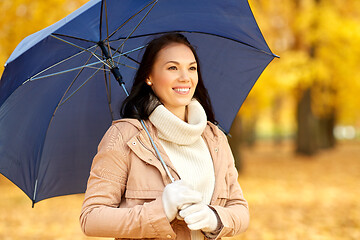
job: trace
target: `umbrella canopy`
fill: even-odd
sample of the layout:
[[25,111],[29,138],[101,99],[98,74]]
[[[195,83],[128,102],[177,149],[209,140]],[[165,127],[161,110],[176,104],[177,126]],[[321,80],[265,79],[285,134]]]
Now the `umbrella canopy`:
[[[126,95],[112,74],[114,66],[118,68],[126,88],[130,88],[146,43],[156,35],[174,31],[183,33],[196,48],[199,56],[204,81],[212,101],[216,118],[221,128],[228,132],[241,105],[263,70],[275,56],[268,47],[259,29],[246,0],[229,0],[225,1],[211,0],[140,0],[92,0],[62,20],[24,39],[16,48],[6,63],[0,83],[0,172],[19,187],[35,202],[51,197],[84,192],[92,160],[99,142],[113,120],[120,118],[119,108]],[[110,59],[105,58],[104,49],[109,53]]]

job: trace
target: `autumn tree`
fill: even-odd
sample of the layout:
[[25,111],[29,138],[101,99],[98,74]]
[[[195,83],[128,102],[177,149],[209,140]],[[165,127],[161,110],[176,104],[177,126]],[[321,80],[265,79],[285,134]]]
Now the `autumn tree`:
[[[296,104],[293,109],[297,127],[297,149],[299,153],[312,154],[316,153],[319,148],[326,148],[334,146],[333,129],[336,124],[346,124],[355,125],[360,117],[356,107],[360,102],[357,92],[360,92],[359,81],[360,21],[359,17],[360,5],[359,1],[351,0],[346,2],[335,0],[324,1],[320,0],[289,0],[285,1],[275,0],[271,1],[259,0],[250,1],[260,26],[270,46],[275,53],[281,56],[280,60],[273,62],[260,78],[263,92],[273,91],[273,94],[261,93],[269,96],[268,101],[274,106],[279,106],[279,103],[289,100],[290,95]],[[277,109],[273,114],[277,114],[282,111]]]

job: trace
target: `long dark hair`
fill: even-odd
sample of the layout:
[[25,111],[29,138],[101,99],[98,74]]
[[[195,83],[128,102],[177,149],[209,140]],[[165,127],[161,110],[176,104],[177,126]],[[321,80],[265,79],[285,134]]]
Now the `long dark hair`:
[[121,108],[120,113],[123,118],[134,118],[146,120],[157,105],[161,104],[154,94],[150,86],[147,85],[145,81],[150,74],[157,55],[160,50],[172,43],[180,43],[189,47],[193,53],[197,63],[198,79],[198,83],[193,97],[198,100],[205,110],[207,116],[207,120],[213,123],[216,123],[209,95],[207,90],[204,85],[200,69],[200,64],[199,59],[194,48],[190,43],[185,36],[179,33],[168,33],[150,41],[144,53],[139,67],[135,76],[132,88],[130,93],[123,103]]

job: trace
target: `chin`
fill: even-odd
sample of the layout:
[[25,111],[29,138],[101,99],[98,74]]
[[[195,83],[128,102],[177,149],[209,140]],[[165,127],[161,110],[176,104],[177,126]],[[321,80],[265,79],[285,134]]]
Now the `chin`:
[[181,103],[179,103],[181,104],[179,105],[186,106],[190,104],[192,99],[184,101]]

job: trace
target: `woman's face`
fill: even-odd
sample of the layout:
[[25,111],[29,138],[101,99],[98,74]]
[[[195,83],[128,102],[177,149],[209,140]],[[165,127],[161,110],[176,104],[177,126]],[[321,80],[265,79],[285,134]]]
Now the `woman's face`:
[[189,47],[183,44],[177,43],[171,43],[159,51],[157,55],[151,72],[147,80],[147,82],[152,88],[155,94],[166,108],[174,114],[183,120],[185,120],[185,111],[186,107],[190,102],[193,97],[198,81],[197,64],[194,55]]

